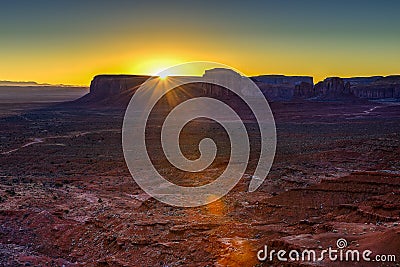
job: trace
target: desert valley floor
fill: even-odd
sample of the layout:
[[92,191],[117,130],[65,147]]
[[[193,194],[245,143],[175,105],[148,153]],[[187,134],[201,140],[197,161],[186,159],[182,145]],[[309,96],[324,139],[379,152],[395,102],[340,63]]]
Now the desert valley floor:
[[[50,104],[1,104],[0,112],[0,266],[248,266],[282,266],[279,262],[258,262],[257,251],[267,245],[276,249],[291,249],[306,248],[320,250],[336,245],[336,239],[346,238],[349,248],[369,249],[378,254],[396,254],[400,261],[400,105],[393,103],[361,102],[353,103],[316,102],[271,103],[277,126],[277,148],[275,160],[270,173],[260,189],[252,193],[246,192],[251,173],[246,174],[232,191],[217,202],[197,208],[179,208],[166,205],[146,195],[134,182],[125,164],[121,144],[121,128],[124,112],[119,109],[93,108],[89,109]],[[184,177],[179,180],[196,184],[203,183],[223,168],[223,162],[216,162],[208,172],[196,177]],[[345,266],[341,263],[324,262],[314,264],[293,262],[283,266]],[[348,262],[346,266],[396,266],[400,263],[374,263],[367,265]],[[196,143],[200,131],[189,132],[190,142]],[[196,129],[204,129],[203,133],[211,133],[207,123],[199,124]],[[154,161],[168,174],[168,167],[157,161],[157,154]]]

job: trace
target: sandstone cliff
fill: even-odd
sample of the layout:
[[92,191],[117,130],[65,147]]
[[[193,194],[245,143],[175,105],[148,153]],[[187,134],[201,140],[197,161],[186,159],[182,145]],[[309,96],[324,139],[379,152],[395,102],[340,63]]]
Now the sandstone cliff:
[[328,78],[323,81],[316,84],[314,88],[315,94],[318,99],[333,100],[337,99],[354,98],[354,97],[371,100],[376,99],[400,99],[400,76],[389,76],[385,77],[379,76],[373,76],[371,77],[366,77],[344,78],[334,77]]
[[86,95],[77,101],[76,103],[89,105],[104,106],[124,106],[128,104],[132,96],[137,88],[145,81],[149,78],[149,76],[127,75],[96,75],[91,82],[89,94]]
[[358,77],[344,78],[342,79],[346,82],[349,82],[351,86],[356,85],[370,84],[370,83],[374,82],[379,79],[383,78],[383,76],[373,76],[369,77]]
[[372,99],[400,99],[400,75],[394,76],[381,77],[369,83],[361,84],[352,84],[351,88],[351,92],[356,96],[361,98]]
[[273,85],[287,85],[294,86],[303,82],[306,83],[313,84],[313,77],[307,76],[295,76],[275,75],[262,75],[258,76],[251,77],[255,82]]
[[316,84],[314,88],[315,94],[320,100],[339,100],[351,97],[354,95],[350,92],[350,84],[349,82],[345,82],[342,78],[336,77],[330,77]]
[[251,78],[258,86],[269,101],[286,101],[291,100],[294,98],[305,98],[309,97],[313,95],[313,77],[307,76],[295,76],[273,75],[263,75],[259,76],[251,77]]
[[[302,76],[263,75],[263,76],[250,77],[259,87],[269,101],[311,100],[326,101],[364,99],[400,99],[400,76],[390,76],[384,77],[380,76],[347,78],[330,77],[314,85],[312,77]],[[78,104],[83,104],[87,106],[108,106],[123,107],[128,104],[131,97],[139,86],[150,77],[148,76],[126,75],[97,75],[92,81],[90,87],[91,92],[73,103]],[[229,91],[216,86],[204,85],[199,87],[191,86],[189,90],[193,91],[200,90],[199,92],[211,96],[230,96]],[[226,72],[226,79],[232,79],[232,83],[239,84],[244,77],[237,75],[232,75],[224,69],[208,70],[205,74],[209,79],[215,75],[220,76],[222,72]]]
[[294,92],[294,98],[308,98],[313,97],[316,95],[314,87],[314,85],[310,83],[306,82],[302,82],[299,84],[295,85]]

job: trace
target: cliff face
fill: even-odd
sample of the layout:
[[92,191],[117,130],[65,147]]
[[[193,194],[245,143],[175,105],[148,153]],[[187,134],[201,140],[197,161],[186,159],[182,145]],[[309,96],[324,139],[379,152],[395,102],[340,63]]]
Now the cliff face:
[[[308,97],[312,95],[313,91],[313,78],[308,76],[295,76],[273,75],[264,75],[262,76],[250,77],[251,80],[256,83],[268,100],[273,101],[286,101],[290,100],[294,97]],[[203,77],[211,81],[216,80],[224,80],[226,85],[227,84],[232,87],[240,87],[243,94],[247,95],[250,91],[245,88],[247,83],[243,81],[247,77],[243,77],[229,69],[217,68],[216,69],[206,70]],[[210,84],[208,84],[203,86],[206,90],[207,95],[214,96],[230,96],[231,94],[229,90],[222,90],[217,86]],[[299,86],[298,90],[296,91],[297,86]]]
[[320,99],[332,99],[355,98],[353,97],[368,99],[400,99],[400,76],[389,76],[385,77],[379,76],[375,76],[371,77],[340,78],[336,77],[327,78],[323,81],[316,84],[314,89],[315,91],[315,95]]
[[315,92],[313,84],[311,84],[307,82],[302,82],[299,84],[295,85],[294,93],[294,97],[297,98],[309,98],[315,96]]
[[369,83],[361,84],[352,84],[351,88],[351,92],[356,96],[361,98],[374,99],[388,99],[386,98],[400,99],[400,76],[389,76],[385,77],[381,77]]
[[316,84],[314,88],[315,95],[320,99],[333,100],[340,99],[352,96],[352,94],[350,91],[350,83],[346,82],[342,79],[338,77],[330,77]]
[[343,78],[344,82],[349,82],[351,86],[356,85],[364,85],[369,84],[376,81],[377,80],[383,78],[383,76],[372,76],[370,77],[359,77]]
[[123,106],[128,104],[132,96],[138,87],[145,81],[149,78],[149,76],[127,75],[98,75],[93,78],[90,87],[90,93],[81,98],[77,102],[81,104],[92,105],[117,106]]
[[[259,87],[269,101],[285,101],[306,99],[327,100],[336,100],[357,99],[361,98],[368,99],[400,99],[400,76],[394,76],[380,77],[382,76],[348,78],[330,77],[314,85],[312,77],[302,76],[264,75],[263,76],[250,77]],[[130,99],[138,87],[151,76],[123,75],[97,75],[92,81],[90,87],[91,92],[73,103],[84,104],[90,106],[110,106],[123,107],[129,103]],[[234,75],[223,69],[207,70],[204,76],[212,79],[213,76],[221,79],[221,73],[226,72],[225,78],[228,79],[237,86],[241,84],[242,76],[238,75]],[[199,89],[209,96],[229,96],[230,92],[222,89],[217,86],[207,84]],[[190,90],[198,90],[198,87],[190,87]]]
[[262,92],[269,101],[287,101],[291,100],[294,96],[294,85],[274,85],[262,83],[256,83],[259,88],[260,88]]
[[313,77],[307,76],[295,76],[273,75],[264,75],[260,76],[250,77],[259,87],[268,100],[273,101],[286,101],[290,100],[294,98],[305,98],[309,97],[313,95]]
[[243,89],[244,84],[243,81],[244,77],[237,73],[229,69],[219,68],[215,68],[210,70],[206,70],[203,76],[203,78],[207,79],[211,83],[203,83],[201,86],[203,90],[203,93],[209,96],[229,96],[233,94],[230,90],[226,90],[219,86],[212,84],[214,82],[222,81],[230,87],[238,87]]
[[93,97],[105,97],[114,96],[121,93],[131,90],[142,83],[150,77],[148,76],[124,75],[99,75],[94,77],[94,78],[91,82],[90,89],[91,87],[90,94]]
[[313,84],[313,77],[307,76],[295,76],[275,75],[262,75],[260,76],[256,76],[252,77],[253,81],[257,82],[255,83],[260,83],[272,85],[283,85],[294,86],[299,84],[303,82],[306,83]]

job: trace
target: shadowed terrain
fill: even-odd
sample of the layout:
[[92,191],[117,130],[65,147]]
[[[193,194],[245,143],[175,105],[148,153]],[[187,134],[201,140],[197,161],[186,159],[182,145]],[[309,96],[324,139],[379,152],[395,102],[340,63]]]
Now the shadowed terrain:
[[[392,103],[381,103],[280,102],[271,105],[276,120],[278,141],[276,157],[271,171],[260,189],[252,193],[246,192],[252,172],[247,173],[232,191],[220,200],[209,205],[197,208],[178,208],[165,205],[148,196],[134,183],[125,164],[121,144],[121,127],[124,110],[108,108],[76,108],[51,105],[26,112],[4,116],[0,120],[1,144],[0,166],[0,255],[2,265],[9,266],[24,264],[54,266],[210,266],[270,266],[271,262],[258,262],[256,254],[266,243],[275,249],[305,247],[320,250],[335,245],[337,238],[346,238],[351,248],[371,249],[374,253],[399,254],[400,168],[398,157],[400,153],[400,106]],[[227,151],[222,130],[206,121],[199,121],[183,131],[181,139],[188,145],[196,147],[199,137],[211,132],[222,150]],[[185,177],[193,186],[211,180],[224,169],[224,151],[215,163],[203,175]],[[156,162],[157,167],[167,173],[170,167],[164,161]],[[150,141],[150,151],[154,151],[156,161],[159,147]],[[196,157],[197,149],[188,149],[188,157]],[[173,172],[169,179],[183,180]],[[253,130],[251,120],[245,125]],[[332,266],[329,261],[321,265]],[[157,133],[150,131],[149,138]]]

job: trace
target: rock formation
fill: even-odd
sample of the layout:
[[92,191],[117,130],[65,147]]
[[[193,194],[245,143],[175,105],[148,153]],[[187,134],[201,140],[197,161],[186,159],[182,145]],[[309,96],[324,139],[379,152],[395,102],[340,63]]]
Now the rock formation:
[[343,78],[344,82],[349,82],[352,86],[355,85],[362,85],[369,84],[376,81],[377,80],[383,78],[383,76],[372,76],[370,77],[359,77]]
[[[360,98],[367,99],[400,99],[400,76],[389,76],[385,77],[379,76],[346,78],[330,77],[314,85],[312,77],[304,76],[262,75],[263,76],[250,77],[257,85],[265,96],[270,101],[284,101],[308,99],[323,101],[356,99]],[[131,97],[139,86],[151,76],[123,75],[97,75],[92,81],[90,87],[91,92],[73,103],[100,106],[117,106],[122,107],[128,104]],[[204,84],[200,86],[188,86],[189,91],[196,94],[198,93],[218,97],[229,97],[233,94],[228,90],[211,84],[214,79],[225,79],[228,85],[243,87],[241,91],[245,94],[247,92],[242,81],[246,78],[230,70],[218,68],[217,69],[207,70],[202,78],[210,79],[210,84]]]
[[292,99],[294,95],[294,86],[290,85],[274,85],[262,83],[256,83],[266,98],[270,101],[288,101]]
[[[273,75],[264,75],[260,76],[250,77],[257,85],[269,101],[287,101],[292,99],[295,94],[295,87],[303,83],[302,88],[307,87],[304,97],[311,94],[312,89],[308,89],[313,87],[313,78],[306,76],[295,76]],[[241,76],[235,72],[229,69],[219,68],[209,70],[206,70],[203,78],[209,79],[211,83],[221,79],[232,88],[235,87],[240,87],[240,91],[245,95],[251,92],[244,87],[248,84],[244,82],[245,77]],[[228,90],[224,90],[216,85],[208,84],[203,86],[207,92],[208,95],[215,96],[228,96],[232,94]],[[303,96],[298,95],[299,97],[303,97]]]
[[259,87],[263,93],[269,101],[288,101],[294,98],[306,98],[312,95],[313,81],[313,77],[305,76],[295,76],[273,75],[264,75],[260,76],[250,77]]
[[127,75],[98,75],[93,78],[90,87],[90,93],[86,95],[80,99],[75,102],[77,103],[91,105],[99,105],[110,106],[127,105],[135,91],[141,84],[149,78],[149,76]]
[[259,75],[261,76],[256,76],[252,77],[253,81],[257,82],[255,83],[260,83],[272,85],[287,85],[294,86],[299,84],[302,82],[313,84],[313,77],[307,76],[295,76],[275,75]]
[[223,68],[213,68],[215,69],[206,70],[203,76],[203,78],[209,81],[211,83],[203,83],[202,88],[204,89],[204,93],[209,96],[230,96],[234,93],[229,90],[225,89],[220,86],[215,85],[214,83],[221,82],[225,84],[230,88],[239,87],[237,88],[245,90],[245,88],[242,88],[244,84],[243,81],[244,77],[237,73],[232,70]]
[[315,96],[315,92],[313,84],[306,82],[302,82],[299,84],[295,85],[294,93],[294,97],[303,98],[308,98],[313,97]]
[[361,98],[372,99],[400,99],[400,76],[388,76],[386,77],[381,77],[369,83],[359,84],[351,84],[351,92],[356,96]]
[[315,91],[316,96],[317,96],[321,99],[332,100],[339,99],[345,97],[351,96],[352,94],[350,91],[350,83],[348,82],[344,83],[346,82],[341,78],[337,77],[330,77],[316,84],[314,89]]

